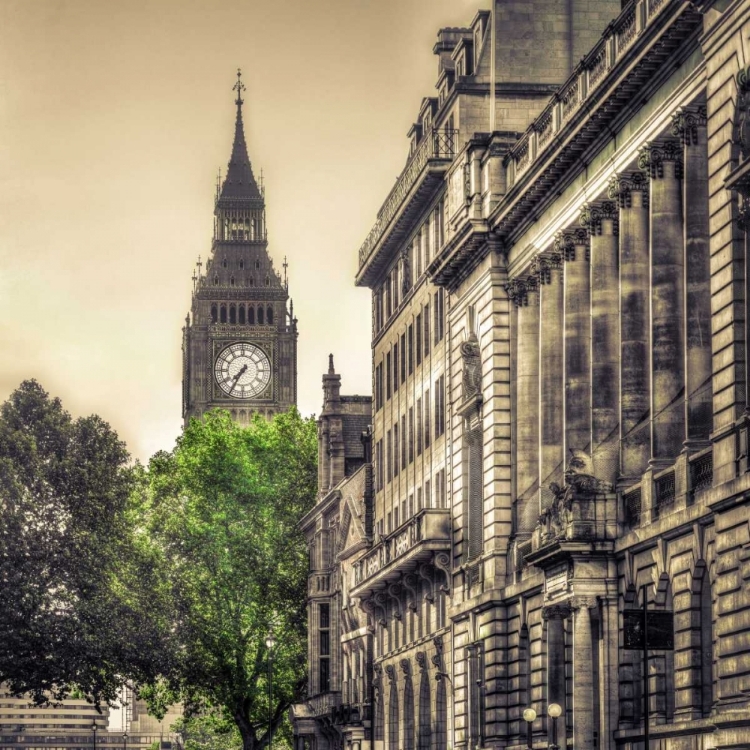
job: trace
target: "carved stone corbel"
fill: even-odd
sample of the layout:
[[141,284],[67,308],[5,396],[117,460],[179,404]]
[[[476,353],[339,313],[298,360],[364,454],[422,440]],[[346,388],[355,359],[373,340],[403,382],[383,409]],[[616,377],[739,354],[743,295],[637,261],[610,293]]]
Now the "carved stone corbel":
[[393,614],[394,619],[400,620],[402,619],[401,606],[401,600],[400,596],[401,592],[401,586],[397,583],[387,584],[386,590],[390,598],[394,601]]
[[441,552],[435,554],[433,558],[433,565],[444,573],[446,578],[446,583],[439,586],[439,589],[444,592],[450,594],[452,579],[451,562],[450,557],[447,553]]
[[[375,631],[375,624],[378,622],[375,610],[376,606],[372,600],[373,599],[361,599],[359,602],[359,608],[364,612],[368,619],[368,624],[367,628],[369,632],[374,633]],[[369,624],[370,620],[372,624]]]
[[394,682],[396,678],[395,667],[391,664],[385,666],[385,671],[388,678],[390,682]]
[[382,617],[377,621],[382,627],[386,627],[387,623],[386,595],[383,591],[378,591],[373,595],[372,600],[374,604],[382,613]]
[[411,600],[407,595],[406,600],[406,605],[411,611],[416,612],[418,608],[417,602],[418,594],[418,578],[414,573],[410,573],[405,575],[402,581],[404,587],[411,596]]
[[421,672],[423,672],[427,669],[426,656],[425,651],[418,651],[415,655],[415,660]]
[[411,665],[409,659],[403,657],[399,663],[401,669],[405,676],[405,677],[409,677],[411,674]]
[[432,570],[428,564],[421,564],[418,569],[420,576],[427,584],[427,591],[424,596],[425,600],[431,603],[434,603],[434,585],[432,573]]

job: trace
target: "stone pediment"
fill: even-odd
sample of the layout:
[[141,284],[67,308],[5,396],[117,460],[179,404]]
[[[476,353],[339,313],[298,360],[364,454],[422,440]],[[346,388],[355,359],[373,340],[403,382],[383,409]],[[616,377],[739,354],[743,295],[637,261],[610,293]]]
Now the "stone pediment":
[[339,560],[348,558],[357,551],[369,547],[371,542],[365,531],[365,509],[363,500],[350,495],[343,501],[343,506],[341,514],[341,523],[337,539],[336,556]]

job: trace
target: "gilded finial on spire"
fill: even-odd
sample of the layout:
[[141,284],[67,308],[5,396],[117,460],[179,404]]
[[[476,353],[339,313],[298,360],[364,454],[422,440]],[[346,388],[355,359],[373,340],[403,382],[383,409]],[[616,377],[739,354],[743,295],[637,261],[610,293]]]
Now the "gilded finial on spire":
[[237,91],[237,98],[234,102],[239,106],[243,105],[242,93],[245,89],[245,85],[243,83],[241,79],[241,70],[239,67],[237,70],[237,81],[232,89]]

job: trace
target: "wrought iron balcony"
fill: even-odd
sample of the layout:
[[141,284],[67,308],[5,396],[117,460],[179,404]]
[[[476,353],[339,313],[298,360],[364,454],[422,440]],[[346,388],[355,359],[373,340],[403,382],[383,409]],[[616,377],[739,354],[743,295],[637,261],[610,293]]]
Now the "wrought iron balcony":
[[357,284],[366,285],[373,278],[379,266],[388,256],[386,250],[393,243],[399,242],[410,229],[413,221],[424,209],[424,202],[432,197],[443,182],[443,177],[454,157],[458,147],[458,130],[441,130],[431,129],[425,133],[378,213],[376,221],[359,251],[359,271],[357,277]]
[[354,564],[354,586],[351,591],[352,596],[356,596],[373,586],[382,584],[397,578],[404,572],[419,563],[429,560],[435,552],[449,551],[451,538],[450,510],[446,509],[423,509],[373,547],[371,551],[360,560]]

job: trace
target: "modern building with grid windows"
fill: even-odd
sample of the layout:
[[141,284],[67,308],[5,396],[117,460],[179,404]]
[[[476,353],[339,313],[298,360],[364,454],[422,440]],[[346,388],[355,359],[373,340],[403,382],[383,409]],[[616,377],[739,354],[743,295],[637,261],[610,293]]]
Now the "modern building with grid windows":
[[[409,134],[409,157],[360,251],[356,284],[372,290],[373,401],[369,484],[335,474],[321,489],[320,502],[306,520],[312,556],[309,699],[292,708],[297,750],[433,750],[524,747],[599,750],[750,748],[750,470],[748,442],[750,384],[745,368],[750,326],[746,233],[750,190],[750,2],[746,0],[655,0],[603,1],[497,0],[465,27],[440,30],[434,50],[438,58],[437,97],[423,100]],[[323,503],[346,486],[356,513]],[[322,460],[333,455],[321,441]]]

